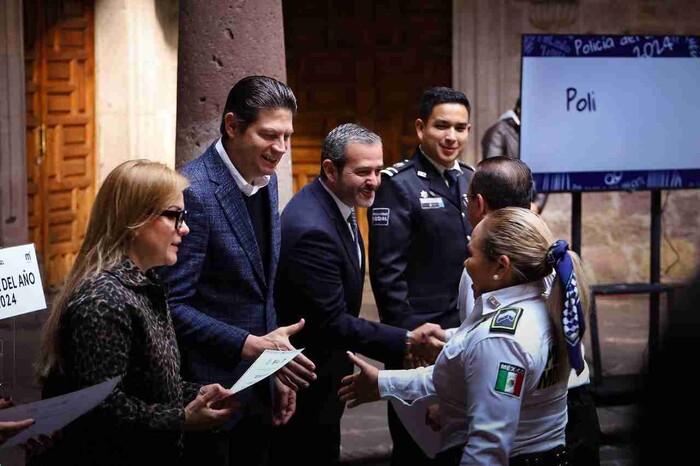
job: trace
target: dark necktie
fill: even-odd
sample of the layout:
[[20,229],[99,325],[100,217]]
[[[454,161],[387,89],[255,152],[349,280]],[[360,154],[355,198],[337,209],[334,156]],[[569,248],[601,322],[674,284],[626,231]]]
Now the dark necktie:
[[351,228],[355,247],[356,254],[358,254],[358,264],[360,260],[359,251],[359,233],[358,226],[356,218],[356,214],[354,210],[348,215],[347,221]]
[[460,174],[459,170],[455,169],[449,169],[444,171],[444,176],[448,183],[449,188],[452,193],[454,199],[459,199],[459,194],[458,183],[457,179]]

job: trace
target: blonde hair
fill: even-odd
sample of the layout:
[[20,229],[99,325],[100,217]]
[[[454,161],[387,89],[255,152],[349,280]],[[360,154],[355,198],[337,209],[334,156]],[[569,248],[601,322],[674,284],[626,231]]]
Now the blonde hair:
[[[482,232],[484,253],[493,261],[504,255],[509,258],[514,275],[518,284],[526,283],[542,279],[550,275],[553,270],[547,260],[548,249],[555,241],[551,232],[545,223],[539,216],[528,209],[513,207],[507,207],[490,212],[483,220],[484,225]],[[562,381],[569,377],[570,368],[562,326],[562,309],[564,297],[564,290],[559,279],[555,277],[547,302],[547,308],[556,343],[557,368],[555,372],[555,380]],[[576,276],[579,295],[584,314],[587,318],[589,304],[588,281],[579,257],[575,252],[569,250],[568,253],[573,263]]]
[[160,215],[189,184],[185,177],[163,164],[143,159],[126,161],[116,167],[107,177],[97,195],[93,205],[85,237],[73,265],[53,303],[51,310],[42,330],[41,351],[38,372],[40,379],[46,378],[54,368],[61,370],[62,361],[59,334],[61,318],[74,292],[83,281],[115,266],[123,261],[133,236],[136,231]]

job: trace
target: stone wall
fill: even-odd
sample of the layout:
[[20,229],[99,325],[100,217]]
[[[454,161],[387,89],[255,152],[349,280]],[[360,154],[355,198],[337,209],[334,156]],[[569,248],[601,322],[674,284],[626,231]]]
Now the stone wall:
[[[519,94],[521,57],[520,38],[522,33],[623,34],[677,34],[700,35],[700,2],[692,0],[581,0],[574,5],[567,5],[562,1],[536,3],[525,0],[454,0],[454,86],[466,92],[473,101],[474,111],[469,151],[465,158],[471,164],[481,159],[479,143],[483,134],[502,112],[511,107]],[[630,282],[644,282],[649,280],[650,208],[650,192],[583,193],[582,253],[595,283]],[[689,191],[665,191],[662,198],[663,214],[662,260],[661,273],[662,281],[680,281],[690,276],[696,270],[700,251],[700,215],[696,212],[700,201],[700,192]],[[568,194],[551,195],[543,216],[557,237],[570,239],[571,202]],[[653,109],[649,110],[649,125],[664,124],[654,120]]]

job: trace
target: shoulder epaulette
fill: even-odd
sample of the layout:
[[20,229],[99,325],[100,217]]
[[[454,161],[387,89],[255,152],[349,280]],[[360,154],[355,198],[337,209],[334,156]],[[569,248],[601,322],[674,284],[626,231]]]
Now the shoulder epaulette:
[[460,161],[458,162],[460,166],[460,167],[465,168],[473,172],[475,171],[475,168],[468,164],[464,162]]
[[497,311],[493,317],[488,331],[493,332],[515,334],[520,318],[523,312],[523,308],[513,307],[507,307]]
[[406,160],[396,163],[390,167],[384,168],[386,169],[381,170],[381,173],[390,177],[392,177],[396,174],[400,172],[405,170],[413,165],[413,161],[408,159],[404,159]]

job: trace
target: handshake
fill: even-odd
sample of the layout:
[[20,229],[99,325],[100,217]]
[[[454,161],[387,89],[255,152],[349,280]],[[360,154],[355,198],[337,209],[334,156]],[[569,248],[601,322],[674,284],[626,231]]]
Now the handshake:
[[439,325],[431,323],[425,323],[410,332],[410,339],[407,333],[407,351],[404,360],[404,367],[408,369],[432,365],[445,344],[446,339],[445,332]]

